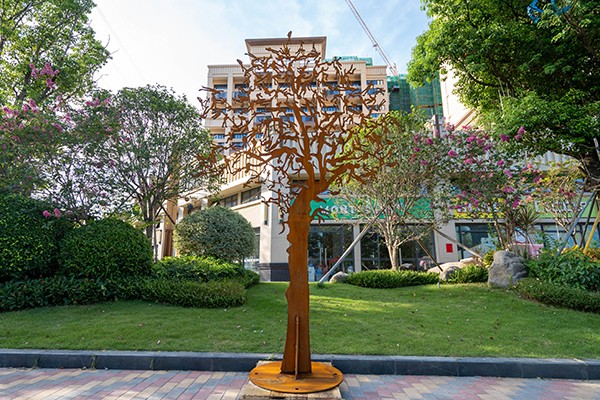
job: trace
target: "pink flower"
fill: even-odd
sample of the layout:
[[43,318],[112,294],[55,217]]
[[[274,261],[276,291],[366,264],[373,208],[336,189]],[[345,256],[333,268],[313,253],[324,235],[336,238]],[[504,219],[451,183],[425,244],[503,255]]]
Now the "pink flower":
[[515,191],[516,190],[512,187],[510,186],[506,186],[508,187],[505,187],[501,190],[505,193],[514,193]]
[[525,132],[525,130],[523,126],[522,126],[518,129],[517,134],[519,135],[523,135]]
[[512,173],[509,169],[506,169],[503,171],[504,175],[505,175],[509,177],[512,177],[513,174]]
[[500,139],[504,142],[506,142],[510,140],[510,137],[506,135],[502,134],[500,134]]
[[427,138],[426,141],[426,143],[430,145],[434,143],[432,139],[431,138]]
[[415,152],[419,152],[421,149],[419,147],[415,147],[414,150]]
[[455,126],[453,124],[449,123],[447,123],[445,127],[447,132],[453,132],[455,130]]
[[52,216],[52,215],[49,211],[45,210],[42,213],[42,215],[46,218],[48,218]]
[[56,218],[60,218],[61,214],[61,211],[57,208],[56,207],[53,211]]
[[421,165],[425,166],[429,164],[429,162],[425,160],[422,160],[420,161]]
[[470,143],[476,140],[475,136],[470,136],[466,139],[467,143]]
[[512,203],[512,208],[515,209],[519,206],[520,203],[518,199],[515,199]]
[[466,159],[465,159],[463,163],[469,165],[473,164],[474,161],[472,157],[471,159],[470,157]]
[[496,162],[496,165],[501,167],[505,165],[505,161],[502,159],[500,159],[500,160]]
[[533,183],[537,184],[541,179],[541,175],[538,175],[534,177],[533,182]]
[[451,157],[454,157],[458,155],[454,150],[449,150],[451,151],[448,151],[447,155]]

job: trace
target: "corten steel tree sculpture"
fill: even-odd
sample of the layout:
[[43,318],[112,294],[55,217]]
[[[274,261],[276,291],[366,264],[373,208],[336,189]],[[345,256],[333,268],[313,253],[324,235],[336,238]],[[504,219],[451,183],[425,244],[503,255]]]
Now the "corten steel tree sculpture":
[[[245,173],[250,181],[261,182],[274,194],[263,202],[278,206],[284,229],[288,228],[288,258],[290,281],[286,294],[288,309],[286,342],[282,361],[265,368],[257,367],[250,375],[251,380],[258,385],[268,389],[286,392],[313,392],[337,386],[343,380],[340,372],[331,367],[324,374],[332,372],[332,384],[326,387],[309,385],[304,388],[300,381],[322,381],[322,364],[311,362],[309,335],[309,299],[307,261],[309,228],[312,220],[325,210],[311,210],[311,201],[320,201],[320,193],[326,192],[331,184],[346,179],[367,179],[376,167],[373,163],[373,154],[384,155],[383,131],[376,128],[379,120],[371,118],[372,111],[384,107],[382,91],[368,84],[362,90],[354,66],[344,68],[338,60],[325,61],[318,50],[303,44],[303,39],[293,39],[288,36],[288,42],[277,48],[268,48],[266,55],[257,56],[249,54],[251,64],[245,65],[238,60],[244,74],[245,84],[237,86],[234,99],[230,104],[216,89],[204,88],[209,94],[202,102],[205,116],[223,116],[223,126],[229,128],[229,140],[223,149],[226,164],[231,174]],[[243,147],[233,144],[233,136],[243,135]],[[277,377],[269,376],[275,367]]]

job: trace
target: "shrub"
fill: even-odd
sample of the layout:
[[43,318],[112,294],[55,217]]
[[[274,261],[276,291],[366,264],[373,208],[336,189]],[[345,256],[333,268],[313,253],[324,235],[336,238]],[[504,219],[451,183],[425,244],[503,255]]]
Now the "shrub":
[[53,215],[48,218],[44,217],[42,213],[53,208],[45,203],[15,194],[0,194],[0,282],[16,279],[24,279],[52,275],[56,270],[58,263],[58,241],[71,226],[66,220],[57,218]]
[[473,265],[468,265],[464,267],[457,269],[454,273],[450,275],[447,282],[452,283],[474,283],[487,282],[488,278],[488,268],[483,266]]
[[485,267],[489,268],[492,265],[494,257],[495,250],[490,250],[484,254],[482,261],[482,265]]
[[542,252],[538,258],[526,261],[526,266],[529,276],[534,278],[538,278],[546,282],[583,289],[594,291],[600,290],[600,263],[594,261],[578,249],[571,249],[559,254],[552,250]]
[[542,302],[542,303],[555,306],[564,307],[576,310],[589,312],[600,313],[600,292],[591,292],[584,289],[555,284],[532,278],[524,278],[517,284],[516,289],[520,295],[526,298]]
[[245,289],[241,283],[234,281],[226,280],[206,282],[189,281],[173,279],[144,279],[140,286],[140,295],[143,300],[152,301],[185,307],[195,307],[216,308],[240,306],[246,302]]
[[439,282],[439,275],[434,273],[422,272],[407,270],[400,271],[388,270],[372,270],[355,273],[348,276],[347,283],[358,286],[373,288],[393,288],[429,284],[433,284]]
[[210,256],[229,261],[239,261],[252,255],[254,251],[254,230],[248,221],[238,213],[228,208],[220,206],[215,206],[190,214],[175,226],[174,238],[177,248],[182,255],[198,255]]
[[0,311],[12,311],[36,307],[99,303],[104,301],[118,299],[132,299],[139,298],[140,291],[137,282],[125,280],[103,282],[99,280],[83,279],[61,276],[19,281],[13,281],[0,285]]
[[259,282],[259,275],[251,271],[247,270],[239,265],[212,257],[190,256],[182,256],[180,257],[166,257],[156,263],[153,268],[154,274],[157,278],[164,279],[176,279],[203,282],[228,279],[234,279],[240,281],[245,287],[249,287]]
[[113,219],[95,221],[69,232],[62,242],[60,255],[61,263],[60,271],[64,276],[105,280],[117,279],[127,277],[148,275],[152,269],[153,255],[150,242],[143,233],[125,222]]

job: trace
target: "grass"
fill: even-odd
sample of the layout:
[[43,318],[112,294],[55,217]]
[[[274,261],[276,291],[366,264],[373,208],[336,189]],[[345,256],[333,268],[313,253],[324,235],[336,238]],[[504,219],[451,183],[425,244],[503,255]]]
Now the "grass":
[[[549,307],[520,299],[514,292],[490,289],[480,284],[454,285],[433,285],[394,289],[369,289],[336,283],[320,288],[311,284],[311,345],[313,353],[454,356],[600,358],[600,315]],[[230,309],[194,309],[139,302],[117,302],[86,306],[72,306],[30,310],[0,314],[0,348],[185,351],[282,353],[285,338],[286,306],[284,294],[287,283],[263,283],[248,290],[248,301],[244,306]]]

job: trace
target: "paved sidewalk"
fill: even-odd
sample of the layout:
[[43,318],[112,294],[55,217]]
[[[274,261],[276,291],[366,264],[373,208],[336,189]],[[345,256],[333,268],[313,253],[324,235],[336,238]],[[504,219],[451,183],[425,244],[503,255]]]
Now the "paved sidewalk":
[[[170,399],[235,400],[248,378],[248,372],[161,371],[109,370],[61,369],[25,369],[5,368],[0,370],[0,399],[37,399],[41,400],[92,399]],[[552,380],[480,377],[412,376],[384,375],[366,375],[346,374],[340,389],[345,400],[405,399],[455,399],[459,400],[480,399],[521,399],[525,400],[544,399],[570,399],[575,400],[600,399],[600,381]]]

